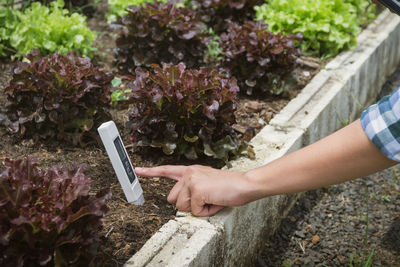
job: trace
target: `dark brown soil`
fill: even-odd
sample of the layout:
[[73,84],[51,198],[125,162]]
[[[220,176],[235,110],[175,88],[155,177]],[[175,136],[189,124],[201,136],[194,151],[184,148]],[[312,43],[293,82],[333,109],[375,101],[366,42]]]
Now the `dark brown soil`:
[[[6,157],[14,159],[26,155],[32,155],[39,158],[39,165],[44,168],[57,164],[68,165],[75,163],[87,163],[86,175],[93,180],[92,190],[96,191],[102,188],[109,188],[113,193],[112,199],[107,203],[110,210],[103,220],[103,239],[101,250],[105,256],[105,266],[119,266],[128,260],[164,223],[173,218],[176,212],[175,208],[165,200],[173,185],[172,181],[160,178],[139,178],[144,192],[145,202],[143,206],[136,206],[127,203],[122,190],[103,147],[99,146],[87,147],[83,149],[69,146],[54,140],[47,140],[43,142],[35,142],[31,139],[25,140],[9,134],[4,128],[0,126],[0,161],[4,160]],[[319,65],[312,67],[305,65],[296,72],[301,81],[299,86],[293,90],[289,98],[283,99],[275,97],[269,97],[261,100],[247,97],[241,97],[236,115],[237,119],[236,130],[245,134],[248,140],[257,132],[295,96],[299,91],[319,70]],[[95,55],[93,62],[107,71],[115,71],[112,64],[113,58],[112,51],[116,34],[108,26],[104,17],[104,0],[100,8],[87,23],[91,28],[99,32],[99,36],[95,44],[98,49]],[[153,166],[163,164],[189,164],[189,162],[183,162],[171,157],[164,156],[160,151],[155,150],[151,153],[130,155],[134,166]],[[16,64],[6,59],[0,59],[0,105],[5,102],[4,89],[12,78],[11,71]],[[115,111],[115,120],[119,122],[121,135],[125,144],[130,144],[128,136],[123,128],[122,119],[123,111]],[[223,162],[212,160],[198,162],[190,162],[210,165],[216,167],[221,167]],[[307,59],[313,63],[313,59]]]

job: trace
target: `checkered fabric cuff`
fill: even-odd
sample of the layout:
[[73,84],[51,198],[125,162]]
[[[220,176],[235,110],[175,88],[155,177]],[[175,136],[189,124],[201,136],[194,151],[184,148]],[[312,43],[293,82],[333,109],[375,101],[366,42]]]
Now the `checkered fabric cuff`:
[[376,104],[370,106],[361,114],[361,123],[364,130],[368,137],[385,156],[396,161],[400,161],[400,87],[391,95],[383,98]]

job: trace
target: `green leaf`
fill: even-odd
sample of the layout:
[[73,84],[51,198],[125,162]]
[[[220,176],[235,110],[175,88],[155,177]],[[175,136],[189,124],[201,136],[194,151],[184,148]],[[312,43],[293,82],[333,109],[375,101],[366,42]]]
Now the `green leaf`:
[[156,108],[161,111],[162,110],[163,98],[160,99],[160,100],[155,103],[156,104]]
[[192,137],[190,137],[185,134],[184,136],[184,140],[188,142],[192,143],[196,142],[199,138],[199,137],[195,135]]
[[[137,6],[142,5],[147,2],[152,3],[155,1],[153,0],[108,0],[108,12],[106,13],[107,23],[111,23],[117,20],[118,17],[121,17],[129,13],[125,10],[130,6]],[[167,0],[161,0],[158,2],[163,2],[164,4]]]
[[163,152],[167,155],[172,155],[174,152],[177,146],[177,144],[173,142],[162,142],[153,140],[151,143],[152,148],[153,147],[157,147],[162,148]]
[[75,119],[75,121],[74,121],[78,128],[79,128],[83,131],[90,131],[93,127],[94,123],[92,119]]
[[217,155],[213,150],[210,145],[210,144],[205,143],[203,146],[204,147],[204,151],[203,151],[206,156],[207,154],[207,156],[216,158],[217,156]]
[[361,25],[364,25],[366,21],[375,17],[375,11],[374,7],[367,9],[370,4],[368,0],[288,0],[284,1],[280,0],[270,0],[268,3],[255,7],[257,20],[263,20],[266,24],[270,25],[270,29],[274,32],[293,33],[302,33],[306,43],[302,46],[307,49],[309,53],[326,58],[334,56],[344,49],[352,49],[355,45],[357,35],[361,30]]
[[66,54],[74,50],[78,55],[91,56],[95,49],[92,44],[96,37],[96,33],[90,30],[87,26],[85,17],[77,13],[69,14],[69,10],[63,9],[64,4],[63,1],[54,1],[50,3],[50,8],[42,5],[36,2],[29,7],[22,11],[17,11],[18,22],[13,25],[12,29],[9,33],[9,41],[11,47],[18,51],[16,55],[20,56],[29,53],[34,49],[40,49],[42,54],[46,55],[57,51],[62,54]]
[[163,145],[163,152],[167,155],[172,155],[174,152],[176,148],[176,143],[175,143],[168,142]]
[[120,78],[116,77],[111,81],[113,87],[118,87],[122,84],[122,80]]

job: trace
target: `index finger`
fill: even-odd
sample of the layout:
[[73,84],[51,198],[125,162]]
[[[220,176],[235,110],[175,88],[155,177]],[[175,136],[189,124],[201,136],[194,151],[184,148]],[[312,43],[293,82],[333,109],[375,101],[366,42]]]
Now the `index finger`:
[[169,178],[175,180],[180,180],[182,177],[184,172],[187,167],[186,166],[178,165],[161,165],[163,166],[159,166],[150,168],[143,168],[139,167],[135,168],[135,171],[138,175],[147,177],[160,176]]

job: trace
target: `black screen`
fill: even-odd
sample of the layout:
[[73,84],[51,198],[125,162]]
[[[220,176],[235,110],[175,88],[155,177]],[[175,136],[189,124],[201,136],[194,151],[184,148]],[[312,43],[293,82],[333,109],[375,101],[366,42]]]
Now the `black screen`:
[[117,150],[122,163],[123,163],[124,168],[129,179],[132,184],[135,180],[136,176],[131,165],[128,157],[126,153],[121,140],[119,136],[114,140],[114,144]]

